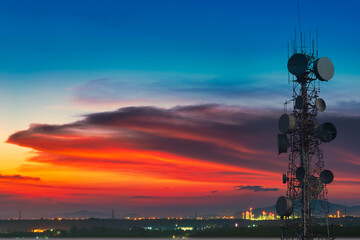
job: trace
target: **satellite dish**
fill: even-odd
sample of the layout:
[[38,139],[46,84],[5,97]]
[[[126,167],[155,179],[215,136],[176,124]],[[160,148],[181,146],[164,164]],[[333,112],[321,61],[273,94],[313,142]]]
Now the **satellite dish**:
[[326,108],[326,104],[324,100],[321,98],[317,98],[316,103],[315,101],[315,105],[318,111],[323,112],[324,112]]
[[297,109],[301,109],[303,105],[303,100],[302,96],[298,96],[295,100],[295,108]]
[[326,123],[320,124],[317,128],[316,133],[321,142],[329,142],[336,138],[337,132],[336,128],[333,124],[329,122],[324,122]]
[[296,171],[296,179],[300,181],[304,181],[303,180],[305,176],[305,169],[302,167],[298,167]]
[[276,211],[278,215],[282,217],[285,216],[290,216],[292,214],[293,210],[293,204],[291,200],[290,199],[283,196],[279,197],[276,203]]
[[314,68],[315,74],[318,79],[322,81],[327,81],[331,79],[333,77],[334,73],[334,66],[330,59],[326,57],[321,57],[314,62]]
[[285,153],[287,153],[287,151],[289,144],[286,134],[278,134],[277,137],[278,150],[278,154]]
[[287,184],[285,183],[289,180],[288,179],[286,174],[284,174],[282,175],[283,179],[282,182],[283,180],[283,184]]
[[290,114],[284,114],[280,117],[279,122],[279,128],[282,133],[289,133],[294,131],[295,129],[296,123],[296,119],[294,115]]
[[287,67],[290,73],[297,76],[304,74],[308,67],[308,60],[305,54],[301,54],[297,53],[290,57],[290,58],[288,61]]
[[321,182],[325,184],[329,184],[333,181],[334,177],[333,173],[329,170],[323,170],[320,174],[320,178]]
[[323,187],[323,185],[319,178],[318,178],[314,176],[310,176],[309,179],[309,183],[311,191],[316,195],[320,193],[322,191]]

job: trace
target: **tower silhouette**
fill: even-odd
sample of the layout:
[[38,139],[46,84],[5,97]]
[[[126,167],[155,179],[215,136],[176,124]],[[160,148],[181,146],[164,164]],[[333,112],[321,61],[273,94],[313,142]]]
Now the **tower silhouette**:
[[[333,181],[334,176],[332,172],[324,168],[323,152],[320,148],[320,144],[329,142],[335,139],[337,131],[334,125],[331,122],[319,123],[317,117],[319,113],[325,111],[326,107],[325,101],[319,97],[321,83],[329,81],[334,76],[334,67],[331,61],[326,57],[318,58],[318,50],[315,51],[315,41],[310,39],[308,46],[305,46],[305,37],[300,31],[300,46],[297,45],[296,34],[294,39],[291,43],[291,50],[289,49],[292,55],[288,60],[287,66],[289,73],[289,81],[292,85],[292,98],[284,103],[284,113],[279,120],[279,129],[281,134],[277,134],[278,154],[286,153],[290,150],[288,156],[289,161],[287,173],[283,175],[283,183],[287,185],[286,195],[278,198],[276,205],[276,210],[283,220],[281,239],[299,239],[303,240],[318,239],[334,239],[330,234],[328,219],[327,185]],[[316,215],[315,209],[317,204],[321,205],[324,216],[325,224],[320,225]],[[289,112],[287,106],[292,103],[293,107]]]

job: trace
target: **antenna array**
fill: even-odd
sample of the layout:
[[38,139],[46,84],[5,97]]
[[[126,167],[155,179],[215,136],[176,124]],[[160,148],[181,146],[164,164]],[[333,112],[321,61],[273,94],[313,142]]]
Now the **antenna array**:
[[[279,123],[279,129],[281,133],[277,135],[278,154],[287,153],[290,149],[289,156],[288,170],[283,176],[283,183],[287,185],[286,196],[279,197],[276,204],[276,210],[283,220],[282,234],[281,239],[299,239],[303,240],[316,239],[334,239],[330,234],[328,220],[327,184],[332,183],[334,176],[332,172],[324,168],[323,153],[319,145],[335,140],[336,134],[336,128],[332,123],[326,122],[320,124],[317,119],[318,113],[325,111],[326,107],[325,101],[319,97],[321,82],[326,82],[332,78],[334,74],[334,67],[330,59],[324,57],[318,58],[318,47],[315,48],[315,41],[310,37],[309,46],[305,46],[305,36],[300,30],[300,46],[297,45],[296,32],[294,38],[291,43],[291,57],[288,58],[288,81],[292,83],[293,91],[291,100],[285,102],[284,113],[280,118]],[[321,204],[325,215],[324,219],[325,223],[321,227],[320,220],[315,218],[316,213],[315,208],[316,204]],[[286,104],[293,103],[292,111],[288,114]],[[288,56],[290,51],[288,48]]]

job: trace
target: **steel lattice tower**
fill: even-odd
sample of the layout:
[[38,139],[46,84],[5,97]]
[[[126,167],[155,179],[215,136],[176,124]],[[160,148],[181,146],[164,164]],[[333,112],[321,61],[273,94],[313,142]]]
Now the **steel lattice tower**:
[[[333,239],[328,223],[328,213],[327,190],[326,185],[332,182],[333,178],[332,172],[324,169],[323,153],[320,148],[320,144],[332,141],[336,136],[336,129],[334,125],[328,122],[319,124],[317,118],[319,112],[323,112],[326,107],[325,101],[319,97],[320,89],[320,83],[325,82],[331,79],[334,73],[334,68],[332,62],[326,57],[318,58],[315,54],[313,40],[310,48],[302,47],[302,41],[300,49],[295,48],[296,40],[293,41],[293,54],[288,61],[289,79],[292,83],[293,92],[291,100],[285,102],[285,113],[280,117],[279,124],[279,128],[282,134],[278,134],[278,154],[285,153],[289,150],[289,160],[287,173],[283,175],[283,183],[287,185],[286,196],[279,197],[276,204],[276,209],[278,213],[284,221],[281,239],[299,239],[303,240],[314,239]],[[314,212],[317,204],[321,204],[325,222],[321,225],[315,217],[316,213]],[[291,113],[287,113],[287,105],[293,102],[293,107]]]

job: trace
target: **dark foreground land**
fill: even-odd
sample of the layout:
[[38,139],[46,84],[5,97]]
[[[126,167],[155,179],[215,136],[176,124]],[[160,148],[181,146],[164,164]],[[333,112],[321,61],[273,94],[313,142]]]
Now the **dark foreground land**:
[[[120,237],[128,238],[158,237],[171,238],[172,237],[207,238],[212,237],[216,238],[223,237],[229,237],[233,238],[237,237],[271,237],[278,238],[281,234],[281,222],[276,220],[268,221],[253,221],[237,219],[198,220],[192,219],[177,220],[171,219],[136,220],[114,219],[97,219],[75,220],[50,220],[42,219],[40,220],[0,220],[0,237],[38,237],[42,238],[51,237]],[[333,227],[331,230],[335,237],[347,237],[360,238],[360,218],[344,218],[342,219],[334,219],[331,223]],[[316,232],[320,232],[324,229],[319,222]]]

